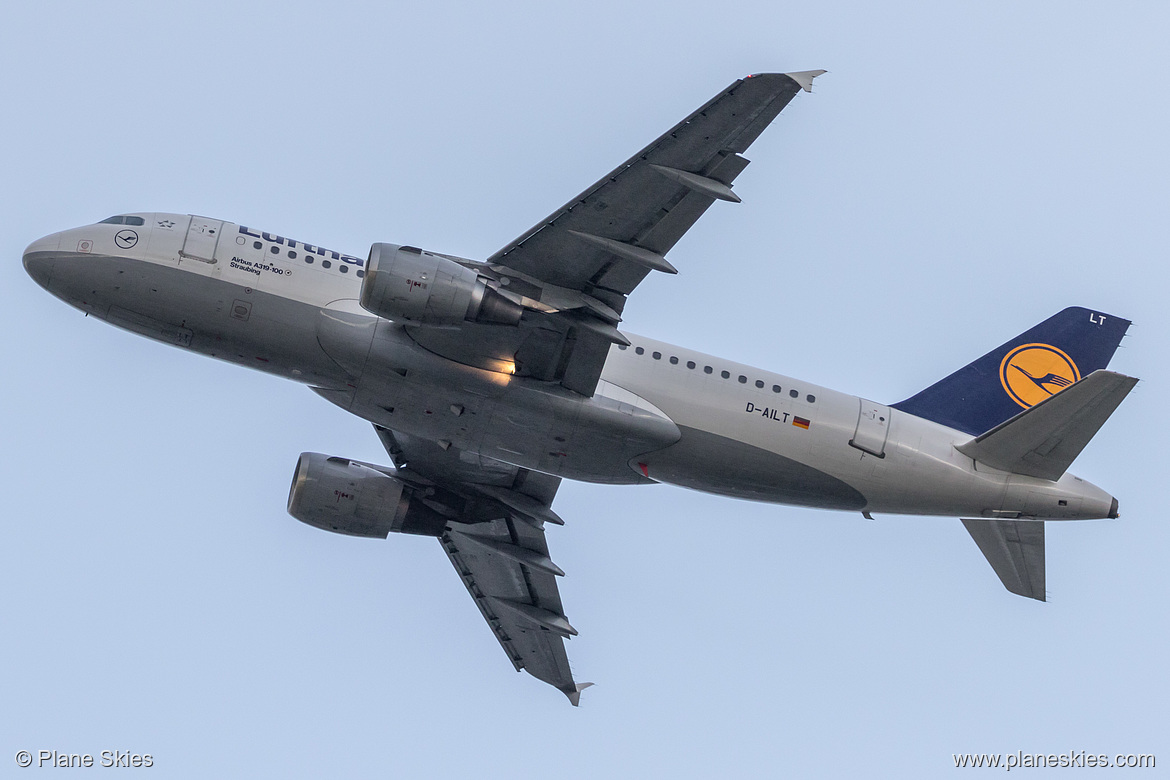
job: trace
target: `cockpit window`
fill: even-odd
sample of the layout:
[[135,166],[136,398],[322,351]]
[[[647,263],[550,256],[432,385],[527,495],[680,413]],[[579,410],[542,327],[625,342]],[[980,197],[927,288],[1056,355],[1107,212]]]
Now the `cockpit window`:
[[145,224],[144,218],[138,216],[124,215],[116,215],[103,220],[99,224],[110,224],[119,225],[142,226]]

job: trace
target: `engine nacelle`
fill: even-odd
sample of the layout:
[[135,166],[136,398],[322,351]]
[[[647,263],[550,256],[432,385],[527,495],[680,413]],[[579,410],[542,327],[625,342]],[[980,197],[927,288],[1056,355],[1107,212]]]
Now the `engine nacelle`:
[[508,325],[518,325],[524,308],[503,296],[475,271],[447,258],[425,252],[416,248],[378,242],[371,247],[360,295],[361,307],[381,317],[414,325],[451,326],[466,322]]
[[423,503],[409,484],[362,463],[316,453],[302,453],[298,461],[288,500],[288,512],[298,520],[324,530],[354,536],[384,538],[391,532],[436,536],[441,536],[448,519]]

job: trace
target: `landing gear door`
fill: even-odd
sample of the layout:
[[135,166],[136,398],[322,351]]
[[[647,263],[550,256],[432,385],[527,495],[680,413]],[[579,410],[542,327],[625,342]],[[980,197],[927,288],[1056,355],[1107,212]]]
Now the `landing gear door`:
[[216,263],[215,253],[222,231],[222,221],[192,215],[183,246],[180,252],[181,261],[190,259],[210,264]]
[[891,413],[889,407],[864,399],[859,399],[859,415],[855,432],[849,444],[856,448],[880,458],[885,458],[884,448],[887,438]]

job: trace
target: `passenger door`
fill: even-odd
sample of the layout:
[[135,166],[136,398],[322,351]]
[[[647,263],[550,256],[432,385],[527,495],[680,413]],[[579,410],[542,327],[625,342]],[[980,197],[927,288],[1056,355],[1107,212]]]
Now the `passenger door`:
[[222,221],[192,215],[188,228],[183,247],[180,251],[181,262],[188,259],[210,264],[216,263],[215,254],[222,230]]
[[859,415],[854,435],[849,444],[854,447],[880,458],[885,458],[884,447],[887,439],[890,417],[891,413],[889,407],[864,399],[859,399]]

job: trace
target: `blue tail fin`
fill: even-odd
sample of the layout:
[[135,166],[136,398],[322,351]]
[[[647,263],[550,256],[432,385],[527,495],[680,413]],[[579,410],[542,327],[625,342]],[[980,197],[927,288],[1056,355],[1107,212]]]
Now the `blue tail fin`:
[[981,434],[1067,387],[1093,371],[1106,368],[1130,324],[1128,320],[1079,307],[1069,307],[912,397],[892,406],[901,411],[946,425],[973,435]]

